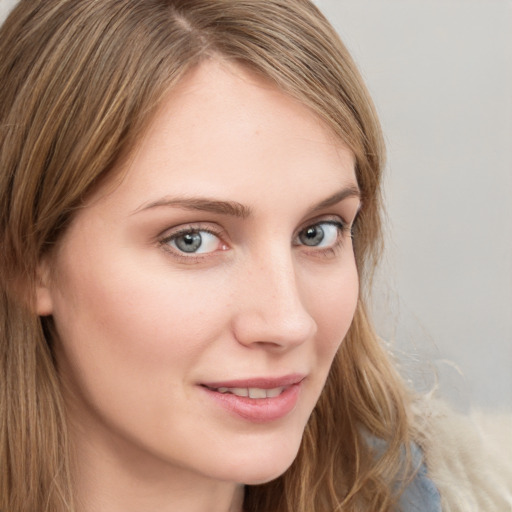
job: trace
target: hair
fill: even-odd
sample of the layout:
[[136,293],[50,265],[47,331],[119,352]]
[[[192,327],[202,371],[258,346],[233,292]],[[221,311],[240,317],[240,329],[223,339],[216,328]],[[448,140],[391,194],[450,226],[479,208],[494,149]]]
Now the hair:
[[0,30],[0,262],[0,510],[12,512],[40,511],[75,512],[65,409],[53,356],[51,319],[37,317],[34,305],[39,262],[51,252],[84,201],[137,142],[165,94],[193,67],[210,58],[226,59],[254,71],[317,114],[355,156],[357,180],[362,194],[362,206],[355,225],[354,252],[363,287],[352,324],[335,358],[324,389],[306,427],[299,453],[291,467],[274,482],[247,487],[244,506],[247,512],[390,511],[394,505],[404,472],[412,429],[409,418],[409,394],[368,321],[365,305],[367,286],[381,250],[381,174],[385,159],[380,127],[372,102],[352,59],[332,27],[310,0],[21,0]]

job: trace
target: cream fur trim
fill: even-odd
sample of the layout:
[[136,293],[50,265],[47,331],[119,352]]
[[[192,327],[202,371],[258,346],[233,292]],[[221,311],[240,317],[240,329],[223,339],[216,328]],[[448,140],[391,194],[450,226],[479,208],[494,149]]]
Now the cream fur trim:
[[419,443],[424,451],[429,476],[435,483],[441,495],[443,512],[512,512],[512,415],[487,414],[475,412],[468,416],[456,413],[442,402],[428,397],[417,402],[413,408],[419,431]]

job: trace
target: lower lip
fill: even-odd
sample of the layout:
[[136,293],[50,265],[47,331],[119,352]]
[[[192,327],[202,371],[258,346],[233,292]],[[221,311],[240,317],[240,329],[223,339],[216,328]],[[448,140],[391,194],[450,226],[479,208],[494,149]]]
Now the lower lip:
[[226,409],[230,412],[248,421],[259,423],[269,422],[281,419],[291,412],[296,406],[299,396],[301,383],[297,383],[284,390],[279,396],[270,398],[253,399],[239,396],[229,393],[223,393],[217,392],[205,387],[201,387],[208,395],[212,399],[218,404]]

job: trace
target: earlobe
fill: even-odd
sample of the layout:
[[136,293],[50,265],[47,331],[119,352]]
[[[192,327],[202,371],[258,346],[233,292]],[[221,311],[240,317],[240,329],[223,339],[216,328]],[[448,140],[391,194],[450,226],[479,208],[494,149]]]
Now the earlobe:
[[36,299],[36,314],[40,316],[50,316],[53,312],[53,301],[49,285],[50,281],[49,276],[49,271],[46,264],[43,263],[39,266],[38,270],[35,301]]

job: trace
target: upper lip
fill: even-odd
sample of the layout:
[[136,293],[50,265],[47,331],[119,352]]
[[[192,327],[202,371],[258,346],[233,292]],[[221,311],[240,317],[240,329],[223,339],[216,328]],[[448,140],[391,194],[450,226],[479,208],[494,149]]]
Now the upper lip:
[[210,382],[202,382],[201,385],[211,388],[248,388],[271,389],[282,387],[285,387],[300,383],[305,378],[305,374],[292,374],[278,377],[259,377]]

